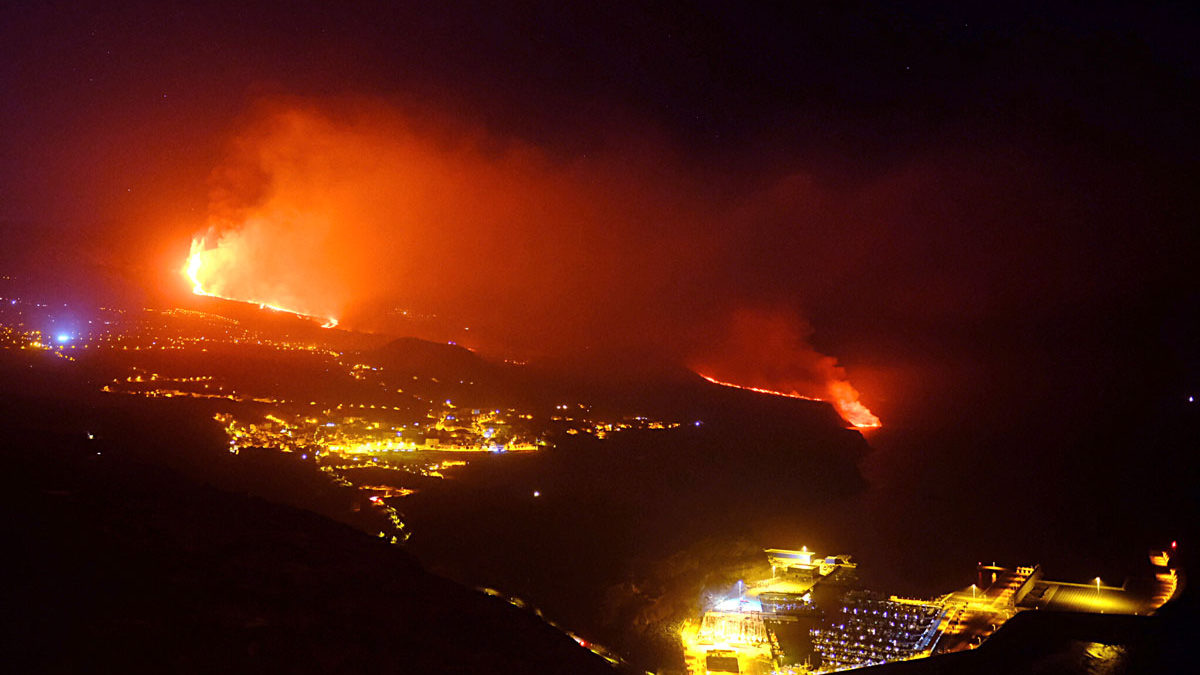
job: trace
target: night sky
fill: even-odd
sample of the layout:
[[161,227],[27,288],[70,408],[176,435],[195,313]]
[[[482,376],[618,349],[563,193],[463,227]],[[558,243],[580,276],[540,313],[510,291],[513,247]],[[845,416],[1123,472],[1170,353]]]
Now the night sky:
[[[1170,419],[1169,407],[1198,391],[1196,247],[1197,103],[1196,11],[1186,3],[863,3],[802,3],[788,12],[733,3],[575,4],[243,2],[16,3],[0,9],[0,216],[7,266],[39,278],[65,279],[78,289],[92,274],[118,279],[159,302],[188,296],[179,271],[194,236],[235,233],[253,253],[238,271],[319,313],[337,314],[348,327],[395,330],[385,319],[395,308],[444,317],[454,338],[500,355],[622,354],[692,365],[719,360],[732,376],[759,377],[766,362],[833,357],[887,426],[980,421],[1018,446],[1051,427],[1087,428],[1129,410],[1127,430]],[[737,316],[761,316],[771,344],[797,344],[798,354],[769,354],[737,333]],[[1093,436],[1028,441],[1041,452],[1095,445]],[[1108,433],[1107,458],[1133,443]],[[1042,419],[1027,432],[1008,431],[1016,420]]]

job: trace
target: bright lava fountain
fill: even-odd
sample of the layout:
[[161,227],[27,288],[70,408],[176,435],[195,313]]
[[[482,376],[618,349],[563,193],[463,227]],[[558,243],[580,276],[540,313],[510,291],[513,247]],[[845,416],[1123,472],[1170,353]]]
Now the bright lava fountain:
[[291,314],[299,317],[321,322],[322,327],[332,328],[338,325],[338,320],[333,317],[322,317],[287,308],[261,299],[237,298],[222,295],[206,289],[201,277],[205,262],[205,255],[207,251],[204,238],[195,238],[192,242],[189,256],[182,270],[183,274],[192,284],[192,290],[194,294],[227,300],[255,304],[262,308]]

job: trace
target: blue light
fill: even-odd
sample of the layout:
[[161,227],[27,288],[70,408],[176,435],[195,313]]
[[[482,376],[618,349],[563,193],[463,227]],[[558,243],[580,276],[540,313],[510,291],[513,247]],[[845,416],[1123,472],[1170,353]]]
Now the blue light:
[[71,340],[71,336],[66,333],[61,333],[56,336],[57,343],[65,343]]

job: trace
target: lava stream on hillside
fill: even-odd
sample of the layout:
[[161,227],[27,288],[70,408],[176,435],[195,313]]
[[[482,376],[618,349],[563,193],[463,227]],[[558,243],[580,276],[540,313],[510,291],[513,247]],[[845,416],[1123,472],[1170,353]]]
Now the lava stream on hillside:
[[832,400],[802,395],[795,391],[787,392],[739,384],[720,380],[703,373],[697,372],[699,376],[713,384],[769,395],[812,401],[829,402],[846,422],[858,429],[867,429],[880,428],[882,424],[879,418],[858,400],[858,392],[847,382],[834,381],[827,384]]

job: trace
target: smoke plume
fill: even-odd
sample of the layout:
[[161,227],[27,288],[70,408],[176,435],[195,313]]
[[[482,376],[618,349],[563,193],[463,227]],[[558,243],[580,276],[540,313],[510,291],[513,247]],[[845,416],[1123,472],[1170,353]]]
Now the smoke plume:
[[[740,310],[746,293],[761,297],[762,264],[729,254],[747,231],[795,221],[799,213],[818,240],[826,216],[803,213],[805,206],[830,207],[811,181],[793,177],[736,195],[709,188],[712,177],[686,166],[650,133],[627,133],[586,153],[557,153],[523,140],[500,136],[466,122],[371,102],[274,101],[261,105],[212,176],[210,213],[191,272],[206,293],[272,305],[319,317],[334,317],[350,328],[407,332],[523,356],[583,351],[625,361],[630,353],[681,358],[701,353],[704,367],[723,380],[832,400],[847,420],[875,423],[834,358],[817,353],[807,341],[812,329],[799,317]],[[396,317],[438,317],[435,323],[396,325]],[[727,339],[713,341],[733,315]],[[728,283],[731,274],[747,283]]]
[[880,426],[880,421],[859,399],[859,392],[849,383],[845,370],[834,357],[821,354],[810,345],[813,328],[792,312],[742,309],[733,314],[726,337],[693,361],[694,368],[705,377],[719,382],[781,395],[824,400],[830,402],[845,420],[856,427],[867,428]]

